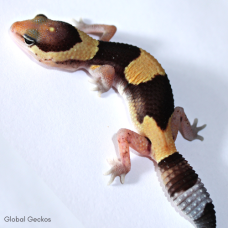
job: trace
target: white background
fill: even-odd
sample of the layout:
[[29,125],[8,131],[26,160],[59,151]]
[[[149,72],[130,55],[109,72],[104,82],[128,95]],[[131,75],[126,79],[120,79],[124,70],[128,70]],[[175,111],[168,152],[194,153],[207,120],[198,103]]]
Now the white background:
[[[1,0],[0,5],[0,70],[0,227],[45,227],[124,228],[140,227],[173,228],[192,228],[191,224],[178,214],[166,199],[157,178],[154,165],[149,159],[132,155],[132,170],[126,177],[125,184],[121,185],[118,177],[111,186],[105,186],[110,178],[102,175],[109,167],[105,159],[116,157],[116,151],[113,142],[115,133],[122,127],[133,129],[126,106],[120,96],[111,90],[100,98],[90,90],[93,86],[88,83],[88,77],[83,71],[70,73],[43,68],[32,61],[15,45],[9,36],[8,31],[13,22],[33,18],[37,13],[42,13],[53,19],[71,22],[71,18],[79,19],[81,17],[88,23],[115,24],[118,29],[112,41],[128,43],[141,47],[155,56],[163,66],[171,81],[176,106],[183,106],[191,122],[198,116],[200,125],[206,123],[208,127],[200,133],[205,137],[204,142],[197,141],[189,142],[178,136],[176,146],[198,173],[210,194],[215,206],[219,228],[227,227],[228,220],[227,214],[228,170],[228,66],[227,62],[228,44],[228,2],[207,0],[126,1],[120,0],[104,1],[50,0],[28,1]],[[4,216],[21,217],[26,216],[51,218],[51,223],[4,223]]]

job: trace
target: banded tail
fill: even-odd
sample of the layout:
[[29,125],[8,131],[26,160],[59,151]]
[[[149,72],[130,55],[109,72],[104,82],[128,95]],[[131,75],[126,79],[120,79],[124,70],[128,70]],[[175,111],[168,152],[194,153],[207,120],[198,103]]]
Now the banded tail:
[[216,220],[214,206],[208,192],[201,181],[198,176],[182,155],[177,152],[164,159],[158,163],[159,170],[161,174],[161,178],[166,190],[174,204],[176,205],[178,209],[184,213],[196,226],[198,228],[216,228]]

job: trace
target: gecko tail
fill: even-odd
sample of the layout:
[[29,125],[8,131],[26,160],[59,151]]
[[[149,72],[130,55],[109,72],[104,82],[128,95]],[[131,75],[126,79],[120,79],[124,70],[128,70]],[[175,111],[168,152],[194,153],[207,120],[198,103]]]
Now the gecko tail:
[[161,181],[164,186],[165,191],[169,196],[171,201],[176,207],[179,212],[180,212],[198,228],[216,228],[216,218],[215,213],[214,206],[211,199],[209,194],[201,181],[201,180],[193,169],[183,157],[182,155],[175,151],[175,153],[164,159],[158,163],[158,169],[161,176]]

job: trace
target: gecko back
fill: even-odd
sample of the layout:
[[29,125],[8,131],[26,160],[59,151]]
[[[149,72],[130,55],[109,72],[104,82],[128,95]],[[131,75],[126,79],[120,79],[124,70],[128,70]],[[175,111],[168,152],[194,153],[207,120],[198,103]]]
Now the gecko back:
[[[116,32],[116,27],[107,25],[88,25],[81,21],[76,23],[76,27],[64,22],[50,20],[44,14],[39,14],[34,19],[14,23],[11,27],[11,33],[21,48],[36,60],[48,66],[62,69],[75,71],[82,68],[88,71],[92,77],[92,82],[96,85],[95,90],[101,94],[113,87],[124,97],[128,105],[132,120],[139,133],[134,132],[128,129],[120,129],[117,134],[120,156],[120,158],[110,161],[111,169],[105,174],[111,174],[111,178],[109,184],[119,175],[121,183],[124,183],[125,175],[131,170],[131,165],[129,147],[133,148],[143,156],[151,157],[157,162],[163,185],[175,206],[182,212],[195,224],[197,228],[212,228],[216,227],[216,222],[214,206],[210,197],[198,176],[182,155],[178,153],[175,144],[176,138],[179,130],[185,139],[191,141],[195,139],[203,140],[203,136],[197,135],[206,125],[197,128],[197,118],[192,125],[191,125],[182,107],[174,107],[174,100],[170,82],[165,71],[160,64],[154,57],[144,50],[135,46],[119,43],[108,42]],[[100,36],[100,40],[96,40],[86,34],[96,34]]]

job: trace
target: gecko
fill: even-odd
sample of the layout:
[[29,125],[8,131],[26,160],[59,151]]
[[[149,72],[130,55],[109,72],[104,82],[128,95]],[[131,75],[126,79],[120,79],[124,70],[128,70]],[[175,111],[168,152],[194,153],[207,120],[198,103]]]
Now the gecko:
[[[127,104],[132,121],[138,133],[125,128],[118,130],[117,137],[120,157],[109,161],[111,168],[105,175],[112,175],[108,184],[113,182],[116,177],[120,177],[120,182],[124,183],[125,175],[131,170],[130,147],[141,155],[150,158],[155,161],[162,184],[171,201],[184,216],[197,228],[216,228],[216,218],[213,204],[209,194],[197,174],[181,154],[176,150],[175,141],[179,131],[185,139],[191,141],[195,139],[203,141],[203,137],[197,133],[207,125],[197,127],[197,118],[191,125],[182,107],[175,107],[172,89],[167,74],[159,62],[150,54],[144,50],[135,46],[123,43],[109,42],[117,30],[114,25],[94,24],[87,24],[82,21],[75,21],[75,26],[65,22],[52,20],[42,14],[38,14],[32,19],[13,23],[9,31],[12,37],[23,51],[43,65],[68,71],[75,71],[81,69],[88,71],[92,78],[91,82],[95,84],[94,90],[100,95],[113,88],[123,97]],[[99,40],[93,38],[87,34],[93,34],[98,36]]]

